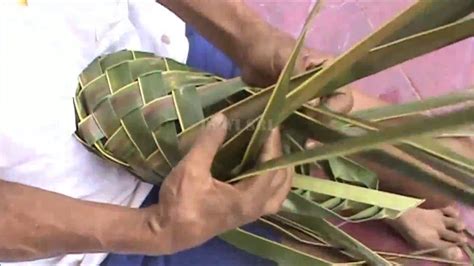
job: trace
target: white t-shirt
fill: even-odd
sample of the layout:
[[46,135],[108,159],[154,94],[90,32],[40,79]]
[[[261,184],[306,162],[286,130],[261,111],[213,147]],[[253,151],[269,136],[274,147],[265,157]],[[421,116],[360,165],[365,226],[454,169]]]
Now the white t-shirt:
[[[80,199],[136,207],[140,205],[152,187],[139,181],[123,169],[101,159],[88,151],[74,139],[75,121],[72,100],[76,87],[78,74],[97,56],[127,48],[153,52],[183,62],[187,58],[188,47],[184,23],[167,9],[151,0],[28,0],[28,7],[22,7],[11,1],[0,1],[0,178],[56,192]],[[46,265],[98,265],[107,254],[81,254],[23,263],[27,265],[37,264]]]

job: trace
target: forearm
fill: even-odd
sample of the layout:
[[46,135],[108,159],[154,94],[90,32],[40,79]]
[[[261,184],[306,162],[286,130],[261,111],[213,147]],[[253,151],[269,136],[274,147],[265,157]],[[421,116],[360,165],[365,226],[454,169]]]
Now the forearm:
[[156,0],[161,4],[171,10],[187,23],[193,26],[206,38],[240,65],[245,57],[246,49],[259,33],[267,33],[269,25],[261,19],[259,15],[245,4],[243,0]]
[[147,253],[147,245],[154,244],[154,249],[158,250],[157,243],[153,243],[147,224],[148,218],[146,212],[141,210],[78,200],[54,193],[26,186],[0,180],[0,261],[23,261],[49,257],[71,253],[87,253],[104,252],[127,253]]

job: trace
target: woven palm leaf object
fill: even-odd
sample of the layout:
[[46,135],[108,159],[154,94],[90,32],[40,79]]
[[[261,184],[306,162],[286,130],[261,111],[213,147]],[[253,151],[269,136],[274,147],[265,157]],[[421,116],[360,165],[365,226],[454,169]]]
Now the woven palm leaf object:
[[150,53],[125,50],[97,58],[79,75],[79,83],[74,100],[77,127],[76,136],[91,150],[100,156],[127,167],[130,171],[147,182],[158,184],[181,158],[177,135],[183,130],[200,121],[211,114],[207,109],[220,103],[230,96],[242,90],[246,86],[227,86],[224,90],[220,84],[225,80],[210,74],[193,70],[187,66],[170,59],[156,56]]

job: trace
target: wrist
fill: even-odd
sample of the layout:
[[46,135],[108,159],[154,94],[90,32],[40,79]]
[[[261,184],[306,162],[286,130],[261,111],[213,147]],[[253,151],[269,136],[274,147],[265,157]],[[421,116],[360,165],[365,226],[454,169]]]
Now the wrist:
[[141,209],[144,221],[143,224],[143,233],[146,237],[143,239],[143,243],[145,246],[154,249],[151,251],[145,251],[146,254],[162,255],[166,255],[174,253],[172,239],[173,241],[172,229],[173,223],[164,221],[166,218],[161,215],[160,204],[156,204],[146,208]]
[[117,253],[128,253],[156,255],[160,255],[169,253],[167,246],[168,241],[165,236],[164,231],[159,226],[158,214],[152,212],[152,207],[141,209],[121,208],[108,213],[105,217],[104,221],[98,228],[97,236],[101,239],[102,246],[103,251]]

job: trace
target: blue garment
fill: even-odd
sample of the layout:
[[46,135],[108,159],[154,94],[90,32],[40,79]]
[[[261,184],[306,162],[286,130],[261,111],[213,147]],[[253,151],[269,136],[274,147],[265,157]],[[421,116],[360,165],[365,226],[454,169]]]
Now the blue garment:
[[[189,265],[198,266],[266,266],[275,265],[274,262],[261,258],[240,250],[228,244],[222,240],[216,237],[201,246],[175,254],[167,256],[158,256],[126,255],[110,254],[102,264],[105,266],[145,266],[149,265],[158,266],[185,266]],[[229,78],[234,77],[239,75],[239,71],[236,65],[225,55],[206,40],[200,34],[190,27],[187,27],[186,34],[190,43],[190,50],[187,64],[198,69],[216,74],[222,77]],[[249,231],[277,241],[279,240],[279,235],[271,229],[256,224],[252,224],[245,227]],[[159,188],[157,185],[150,193],[141,207],[145,207],[158,202],[158,194]]]
[[210,43],[207,40],[191,27],[187,26],[186,31],[186,35],[189,41],[189,51],[187,63],[188,65],[198,69],[212,73],[225,78],[230,78],[234,77],[239,76],[240,72],[238,68],[223,52],[216,48]]

